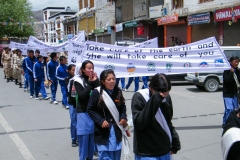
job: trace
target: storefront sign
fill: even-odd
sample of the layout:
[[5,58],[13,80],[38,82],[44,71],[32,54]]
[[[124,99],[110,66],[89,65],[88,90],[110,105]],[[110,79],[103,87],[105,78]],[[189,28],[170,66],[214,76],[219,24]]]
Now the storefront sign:
[[188,25],[192,25],[199,24],[209,23],[210,21],[210,12],[207,12],[203,13],[191,15],[188,16]]
[[115,27],[115,32],[119,32],[123,30],[123,26],[121,22],[120,24],[116,24]]
[[214,18],[215,22],[225,21],[230,20],[239,19],[240,17],[240,6],[235,6],[237,7],[223,9],[217,10],[214,14]]
[[125,28],[136,27],[137,26],[137,22],[135,21],[132,21],[124,23]]
[[149,18],[155,18],[162,17],[162,5],[158,5],[160,6],[149,7]]
[[170,23],[177,22],[178,20],[178,14],[176,14],[172,15],[163,17],[157,19],[158,25],[162,25]]
[[112,28],[113,27],[109,26],[107,28],[107,33],[110,34],[112,33]]
[[98,33],[103,33],[104,31],[104,29],[102,28],[100,29],[96,29],[92,32],[95,34]]

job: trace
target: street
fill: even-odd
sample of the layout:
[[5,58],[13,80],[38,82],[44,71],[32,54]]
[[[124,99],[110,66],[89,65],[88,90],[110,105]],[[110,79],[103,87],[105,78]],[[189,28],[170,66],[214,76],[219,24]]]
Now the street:
[[[50,104],[48,100],[41,100],[29,99],[29,93],[25,92],[12,82],[8,83],[5,82],[2,69],[0,69],[0,84],[1,88],[0,107],[0,160],[59,160],[78,160],[78,147],[75,148],[71,147],[71,143],[69,126],[70,124],[69,111],[64,108],[61,104],[61,97],[60,86],[58,89],[57,95],[58,105]],[[181,149],[174,157],[175,160],[205,160],[222,159],[222,154],[221,149],[222,119],[224,108],[222,97],[222,90],[213,93],[209,93],[198,89],[193,85],[183,83],[185,84],[174,84],[170,93],[173,101],[174,113],[173,119],[172,121],[180,137],[181,145]],[[134,92],[132,92],[135,84],[132,84],[128,92],[124,92],[124,96],[126,101],[128,115],[131,113],[131,98]],[[129,139],[132,148],[132,136]],[[46,89],[49,96],[50,96],[50,90]],[[132,159],[134,159],[134,154],[132,154]],[[140,86],[142,86],[142,82],[140,82]]]

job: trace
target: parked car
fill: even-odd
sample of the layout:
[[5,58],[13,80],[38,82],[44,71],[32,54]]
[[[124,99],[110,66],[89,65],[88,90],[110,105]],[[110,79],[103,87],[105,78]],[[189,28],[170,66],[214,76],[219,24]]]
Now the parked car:
[[[185,78],[186,80],[195,84],[197,88],[201,89],[205,89],[208,92],[214,92],[218,90],[220,85],[224,84],[223,83],[223,71],[217,71],[215,72],[203,72],[197,73],[199,72],[193,73],[189,73]],[[229,58],[233,56],[237,56],[240,57],[240,47],[238,46],[222,46],[221,48],[223,51],[227,59],[229,60]]]

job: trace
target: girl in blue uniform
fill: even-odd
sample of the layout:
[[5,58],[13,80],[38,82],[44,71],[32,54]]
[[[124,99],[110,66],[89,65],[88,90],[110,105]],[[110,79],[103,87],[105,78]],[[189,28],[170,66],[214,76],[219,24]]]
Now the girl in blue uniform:
[[75,89],[72,90],[73,84],[73,80],[72,80],[75,75],[75,70],[76,66],[74,64],[70,64],[68,67],[68,76],[65,80],[66,84],[67,87],[68,85],[68,98],[69,110],[71,123],[70,124],[70,131],[72,143],[72,147],[76,147],[77,145],[77,140],[76,123],[76,119],[77,115],[76,110],[76,104],[75,95],[73,95],[73,92],[75,92]]
[[94,66],[92,62],[88,60],[87,60],[82,63],[81,69],[81,73],[80,77],[75,79],[74,81],[74,85],[77,93],[76,96],[76,102],[77,102],[76,106],[77,116],[77,132],[79,147],[79,160],[84,160],[88,159],[91,160],[93,159],[94,149],[94,123],[87,113],[87,107],[89,99],[93,89],[99,86],[99,80],[97,76],[94,72]]
[[[101,73],[100,78],[100,88],[94,90],[88,104],[88,111],[89,115],[95,123],[95,127],[94,138],[97,148],[99,156],[99,160],[109,159],[114,160],[120,160],[121,155],[122,143],[121,144],[122,138],[122,132],[118,125],[122,125],[126,126],[127,124],[126,108],[125,101],[120,88],[116,86],[116,79],[113,70],[106,70]],[[119,119],[115,120],[116,119],[109,109],[110,106],[107,106],[106,99],[103,99],[103,93],[107,93],[109,98],[108,100],[113,102],[113,107],[118,110]]]

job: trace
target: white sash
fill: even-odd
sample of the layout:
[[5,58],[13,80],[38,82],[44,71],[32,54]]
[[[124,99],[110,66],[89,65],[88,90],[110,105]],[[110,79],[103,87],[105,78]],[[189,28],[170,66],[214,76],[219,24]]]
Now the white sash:
[[[159,108],[155,116],[155,117],[157,121],[166,133],[168,136],[170,140],[170,143],[172,143],[172,138],[170,130],[165,118],[161,111],[161,109]],[[150,98],[149,93],[149,89],[143,89],[138,91],[138,92],[142,94],[142,95],[146,101],[147,103]],[[163,102],[165,102],[164,100]]]
[[84,89],[85,87],[82,77],[81,79],[81,77],[77,77],[74,81],[75,82],[77,82],[81,84]]
[[240,141],[240,129],[238,128],[232,128],[228,129],[224,135],[222,137],[221,143],[223,156],[224,160],[226,160],[230,149],[233,144],[238,141]]
[[[122,125],[119,125],[119,113],[116,107],[116,106],[113,101],[107,93],[107,92],[103,90],[103,92],[102,97],[105,104],[109,110],[113,117],[120,130],[122,131],[122,143],[124,154],[124,159],[126,160],[130,159],[131,154],[130,153],[130,145],[125,130]],[[100,94],[100,87],[95,88],[97,89]]]
[[234,79],[236,83],[237,87],[237,90],[240,86],[236,73],[235,75],[235,73],[234,71],[233,75],[234,73]]

